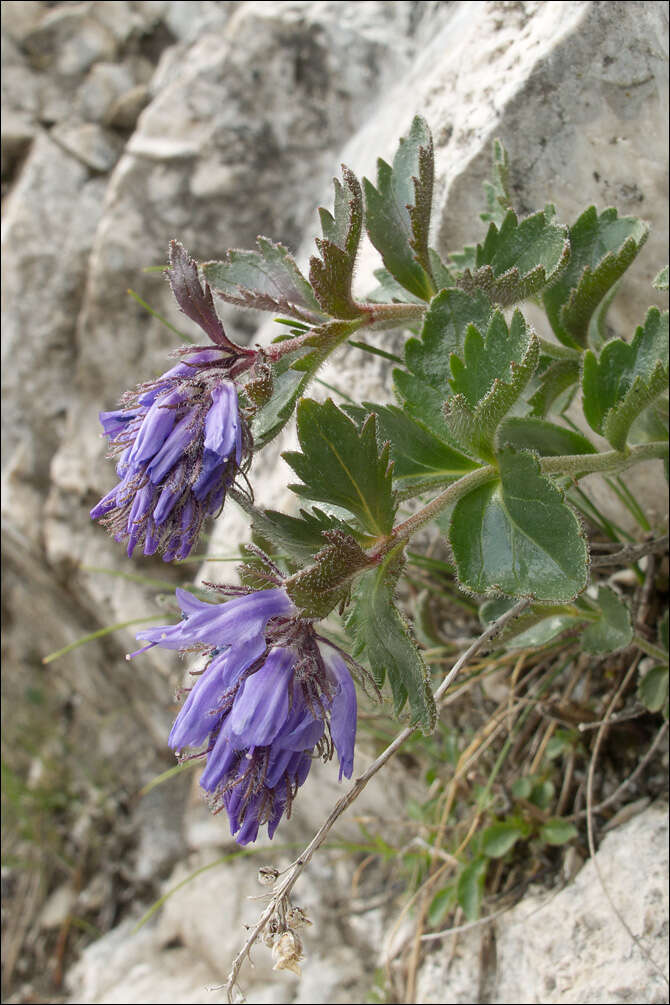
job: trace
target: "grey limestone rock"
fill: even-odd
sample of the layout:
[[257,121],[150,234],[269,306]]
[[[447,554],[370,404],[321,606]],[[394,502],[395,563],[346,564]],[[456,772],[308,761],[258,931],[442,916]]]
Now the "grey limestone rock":
[[[449,987],[450,1003],[485,1001],[498,1004],[513,1002],[525,1005],[582,1003],[586,1005],[622,1005],[629,1002],[657,1004],[667,1002],[668,908],[668,805],[660,804],[647,809],[605,836],[595,858],[586,863],[572,882],[556,893],[531,892],[517,906],[487,926],[439,940],[423,964],[418,983],[417,1001],[426,1005],[445,1001],[445,989]],[[495,948],[483,958],[480,947],[485,933]],[[479,962],[488,958],[489,973],[483,972]],[[486,998],[477,996],[486,987]]]
[[[5,688],[20,704],[25,675],[41,680],[40,657],[98,627],[139,617],[147,607],[146,589],[132,580],[85,571],[92,566],[162,579],[166,590],[185,573],[141,557],[132,562],[88,517],[88,510],[115,480],[99,434],[97,411],[114,406],[122,390],[165,370],[176,337],[126,295],[131,286],[173,325],[194,334],[171,300],[166,282],[142,268],[164,264],[169,240],[176,237],[200,260],[221,256],[228,247],[251,247],[258,233],[286,243],[304,264],[312,250],[317,205],[331,205],[331,180],[342,160],[358,173],[374,177],[376,156],[390,158],[416,112],[424,113],[435,135],[437,166],[434,243],[444,251],[483,237],[481,183],[489,172],[491,139],[499,135],[510,152],[514,196],[522,213],[552,198],[567,220],[590,201],[649,219],[653,233],[625,283],[612,321],[631,334],[651,299],[650,281],[667,255],[667,8],[663,3],[483,3],[201,2],[3,4],[3,254],[3,552],[6,563]],[[49,686],[66,701],[75,696],[71,734],[97,765],[113,764],[117,784],[137,787],[170,762],[164,748],[176,671],[158,654],[128,665],[122,654],[134,644],[130,628],[54,664]],[[127,924],[88,951],[99,969],[135,975],[131,991],[73,977],[82,1001],[196,1001],[211,971],[206,960],[187,970],[186,949],[169,949],[148,929],[129,949]],[[187,794],[176,790],[174,812],[160,817],[175,832],[151,857],[149,817],[137,816],[142,875],[163,874],[185,849],[182,813]],[[339,353],[323,377],[338,386],[355,381],[380,401],[392,397],[388,370],[377,358]],[[252,475],[261,505],[291,506],[280,451],[293,444],[290,430],[255,459]],[[273,324],[222,305],[221,313],[233,337],[262,342],[274,336]],[[245,521],[230,507],[216,526],[210,554],[231,554],[248,534]],[[376,263],[369,247],[358,264],[357,283],[365,291]],[[315,820],[296,806],[296,826],[309,831]],[[337,962],[359,980],[352,954]],[[643,492],[663,516],[653,484]],[[211,564],[201,575],[217,579],[222,566]],[[558,983],[551,1001],[571,1001]],[[258,1000],[285,1000],[266,989]],[[348,993],[332,984],[333,1002]],[[35,633],[35,604],[40,610],[40,634]]]

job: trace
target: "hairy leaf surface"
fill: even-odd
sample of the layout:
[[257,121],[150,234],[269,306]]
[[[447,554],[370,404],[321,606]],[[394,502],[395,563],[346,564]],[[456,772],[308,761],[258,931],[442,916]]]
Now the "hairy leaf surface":
[[492,181],[484,183],[488,210],[480,215],[482,220],[495,223],[500,228],[507,213],[512,207],[512,203],[509,188],[509,161],[507,152],[502,143],[496,139],[493,143]]
[[599,215],[594,205],[584,212],[570,229],[569,235],[571,250],[570,260],[565,270],[543,293],[543,299],[548,318],[557,337],[566,345],[579,348],[585,347],[591,317],[607,292],[630,265],[647,239],[649,229],[647,224],[634,217],[619,217],[616,209],[608,208]]
[[257,250],[251,251],[232,249],[227,252],[224,260],[207,262],[203,266],[203,274],[214,290],[227,302],[240,306],[281,313],[299,319],[313,322],[322,316],[322,310],[309,284],[285,247],[259,235],[257,239]]
[[328,530],[323,533],[327,543],[314,555],[312,564],[297,572],[284,582],[289,596],[305,617],[320,619],[327,617],[336,606],[345,604],[349,598],[353,579],[371,564],[368,557],[353,536],[341,530]]
[[436,710],[430,686],[430,676],[408,625],[395,604],[394,595],[397,580],[402,570],[403,560],[400,552],[393,551],[389,553],[380,565],[374,570],[364,573],[354,587],[347,628],[355,640],[354,656],[358,657],[364,654],[376,682],[380,688],[387,677],[391,690],[396,714],[400,713],[408,700],[410,708],[411,723],[420,726],[427,734],[433,730],[436,718]]
[[[528,401],[532,409],[531,415],[543,418],[551,411],[553,405],[564,393],[577,384],[580,378],[580,367],[578,359],[560,359],[547,363],[541,373],[536,373],[535,379],[539,386]],[[541,357],[540,368],[545,364],[546,358]]]
[[467,293],[482,289],[492,302],[504,306],[519,302],[540,291],[560,273],[568,261],[570,249],[566,228],[549,222],[543,210],[519,222],[516,215],[511,208],[506,214],[499,229],[492,221],[483,244],[477,245],[474,271],[467,267],[457,282]]
[[335,195],[333,215],[323,207],[319,210],[323,234],[323,238],[317,238],[316,242],[320,257],[313,256],[310,260],[310,283],[320,305],[331,317],[346,319],[359,317],[362,311],[353,299],[351,290],[354,267],[362,230],[363,216],[363,205],[361,187],[355,175],[346,166],[342,165],[344,187],[338,180],[334,179]]
[[380,445],[388,441],[393,468],[393,479],[399,489],[408,490],[414,486],[429,489],[432,482],[442,484],[451,479],[455,479],[478,466],[471,458],[457,451],[433,434],[428,428],[395,405],[380,405],[365,401],[364,406],[348,406],[344,409],[360,424],[371,411],[377,416],[377,434]]
[[582,434],[571,429],[534,417],[512,417],[504,420],[498,430],[496,439],[499,447],[510,446],[518,450],[523,449],[536,451],[540,456],[556,456],[574,454],[585,454],[598,452],[592,443]]
[[378,160],[377,183],[376,187],[367,179],[363,180],[366,208],[366,226],[371,241],[380,253],[387,269],[401,285],[422,300],[430,300],[434,291],[428,247],[428,235],[430,220],[434,169],[432,136],[426,122],[418,116],[413,121],[408,136],[401,139],[392,167],[382,159]]
[[459,500],[454,509],[449,537],[457,565],[459,579],[468,588],[479,594],[501,593],[510,596],[529,597],[544,603],[566,603],[586,587],[588,570],[587,550],[578,519],[564,500],[562,492],[546,477],[541,474],[536,457],[530,453],[507,450],[499,455],[500,479],[483,486]]
[[653,306],[648,312],[644,325],[637,328],[632,344],[618,338],[606,344],[598,358],[589,350],[585,353],[582,385],[584,414],[592,428],[606,437],[615,449],[623,449],[632,423],[645,408],[668,386],[668,312],[661,312]]
[[539,358],[539,340],[527,326],[521,312],[516,310],[508,329],[502,312],[497,312],[491,317],[485,338],[473,324],[468,327],[463,350],[463,360],[455,354],[451,354],[450,365],[453,376],[450,382],[454,395],[446,402],[444,410],[449,431],[455,440],[477,456],[488,460],[492,458],[495,433],[499,424],[518,398],[532,376]]
[[633,638],[633,629],[629,607],[625,600],[607,586],[599,586],[596,604],[599,610],[599,620],[590,623],[583,633],[581,645],[585,651],[599,654],[613,652],[626,647],[630,644]]
[[238,500],[252,519],[252,530],[274,545],[282,553],[301,564],[310,561],[314,554],[325,546],[324,532],[335,529],[352,535],[352,528],[339,518],[326,513],[316,506],[309,510],[301,509],[298,516],[293,516],[274,510],[260,510],[250,504],[244,506],[243,499]]
[[443,412],[443,404],[452,392],[449,382],[451,375],[450,359],[452,353],[461,353],[468,325],[473,324],[481,330],[486,330],[491,313],[491,304],[481,291],[471,296],[459,289],[445,289],[434,297],[426,314],[420,338],[410,338],[405,346],[406,370],[398,369],[394,370],[394,379],[397,390],[405,404],[405,408],[414,418],[428,426],[437,435],[452,441]]
[[392,486],[392,477],[388,446],[378,450],[375,415],[370,415],[359,432],[354,422],[329,399],[323,403],[304,398],[297,408],[298,436],[302,452],[287,452],[282,455],[304,483],[289,486],[299,495],[345,508],[357,518],[364,529],[374,536],[386,535],[391,531],[396,507]]

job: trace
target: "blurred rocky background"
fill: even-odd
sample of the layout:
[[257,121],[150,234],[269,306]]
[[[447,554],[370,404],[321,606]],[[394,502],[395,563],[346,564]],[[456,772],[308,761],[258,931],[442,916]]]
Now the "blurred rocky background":
[[[143,792],[174,761],[165,744],[181,667],[161,653],[126,662],[135,630],[122,628],[45,665],[42,658],[83,636],[154,613],[176,584],[197,575],[197,564],[174,568],[141,556],[132,561],[87,517],[90,508],[115,480],[99,434],[98,410],[113,408],[123,390],[163,370],[176,337],[127,294],[130,287],[171,323],[186,330],[160,274],[143,269],[164,264],[169,239],[178,238],[199,261],[221,256],[228,247],[251,247],[258,233],[281,241],[306,260],[319,206],[330,204],[330,180],[343,160],[358,174],[374,175],[376,156],[390,157],[415,113],[425,114],[435,135],[437,165],[435,243],[442,251],[482,237],[479,213],[493,137],[500,136],[511,155],[513,193],[522,214],[553,200],[568,221],[591,201],[650,221],[653,233],[625,283],[612,319],[630,334],[645,315],[651,280],[667,259],[667,5],[654,2],[200,2],[26,2],[2,2],[3,494],[3,989],[6,1002],[223,1002],[219,984],[259,908],[256,869],[263,862],[285,863],[321,822],[338,792],[333,770],[315,771],[279,839],[285,849],[228,861],[233,850],[225,822],[208,816],[187,773]],[[618,926],[590,864],[553,900],[538,892],[493,927],[427,945],[416,983],[419,1002],[666,1002],[668,985]],[[354,877],[358,822],[401,817],[414,782],[400,761],[355,806],[337,833],[341,848],[322,853],[300,882],[297,900],[311,916],[303,978],[271,974],[269,952],[258,946],[243,982],[251,1002],[358,1002],[366,999],[385,971],[399,965],[412,928],[400,921],[403,887],[389,887],[370,869],[359,886]],[[667,819],[663,808],[643,800],[636,813],[606,836],[597,857],[619,908],[657,962],[667,956]],[[279,454],[289,435],[259,457],[252,474],[261,504],[289,505]],[[339,384],[364,383],[365,395],[391,396],[386,372],[375,357],[343,358],[333,363]],[[221,307],[231,337],[250,342],[272,337],[265,319]],[[239,514],[229,511],[209,543],[212,555],[233,555],[247,532]],[[135,923],[161,895],[199,870],[141,929]],[[224,579],[227,566],[210,562],[206,578]],[[371,267],[364,255],[358,280],[364,284]]]

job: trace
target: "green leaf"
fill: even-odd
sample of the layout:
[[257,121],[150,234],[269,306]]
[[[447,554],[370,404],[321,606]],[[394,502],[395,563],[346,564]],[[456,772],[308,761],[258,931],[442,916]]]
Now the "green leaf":
[[634,445],[656,441],[668,438],[669,424],[670,415],[668,405],[668,394],[662,394],[648,407],[642,411],[631,427],[628,436],[628,445]]
[[420,338],[410,338],[405,345],[405,362],[407,370],[395,369],[394,378],[397,391],[405,403],[406,410],[416,419],[426,425],[441,438],[451,440],[443,410],[443,404],[451,392],[449,381],[451,377],[450,356],[462,351],[466,330],[471,323],[481,330],[487,329],[492,307],[485,295],[479,292],[471,296],[458,289],[446,289],[434,297],[426,313]]
[[261,449],[276,436],[291,418],[298,399],[302,396],[321,365],[336,346],[349,338],[359,328],[359,320],[327,322],[314,329],[310,337],[300,349],[281,358],[279,362],[271,365],[272,394],[270,400],[255,412],[251,425],[255,451]]
[[365,300],[375,303],[400,302],[422,304],[424,303],[423,299],[416,297],[402,286],[384,267],[373,271],[374,276],[378,281],[378,285],[366,296]]
[[509,329],[502,312],[496,311],[490,319],[485,339],[475,325],[468,326],[462,352],[463,360],[454,352],[451,356],[450,363],[453,376],[450,383],[455,394],[463,395],[471,409],[475,409],[489,393],[496,379],[512,380],[516,368],[525,361],[533,336],[526,326],[523,315],[516,310]]
[[609,587],[603,586],[598,588],[597,604],[599,611],[599,619],[588,626],[582,636],[582,647],[584,651],[595,653],[603,653],[614,652],[629,645],[633,638],[633,629],[628,604]]
[[420,726],[427,735],[435,728],[436,710],[430,686],[430,674],[412,637],[409,627],[394,602],[394,591],[404,563],[401,547],[388,553],[377,568],[363,574],[353,589],[352,604],[347,621],[347,629],[354,638],[354,657],[364,653],[377,685],[381,687],[387,677],[392,692],[395,714],[399,714],[409,699],[411,724]]
[[470,295],[459,289],[452,288],[443,290],[433,298],[426,313],[420,339],[409,339],[405,347],[406,366],[414,373],[433,386],[440,387],[451,377],[451,355],[462,353],[468,328],[473,325],[480,330],[486,330],[491,319],[492,309],[489,300],[480,291]]
[[656,307],[650,307],[643,327],[638,327],[630,345],[619,338],[605,345],[598,359],[590,350],[585,353],[582,384],[584,414],[592,428],[606,437],[615,449],[623,450],[631,426],[642,410],[667,388],[668,376],[668,311],[661,313]]
[[477,920],[479,916],[488,862],[486,858],[481,857],[476,859],[463,869],[458,878],[457,891],[457,898],[467,920],[471,922]]
[[377,434],[380,445],[388,440],[393,469],[393,481],[403,492],[414,487],[430,488],[431,483],[443,484],[450,479],[456,479],[477,466],[472,459],[457,451],[436,436],[425,426],[394,405],[381,405],[365,402],[364,406],[346,407],[346,411],[360,423],[370,411],[377,415]]
[[338,518],[325,513],[315,506],[311,511],[301,509],[298,517],[289,515],[273,510],[260,510],[251,505],[245,506],[241,496],[239,502],[252,518],[252,529],[289,557],[301,563],[308,562],[326,543],[323,535],[325,531],[338,530],[351,534],[351,528]]
[[539,383],[539,387],[527,401],[532,408],[531,415],[543,418],[548,414],[556,400],[567,390],[578,383],[580,376],[579,361],[562,359],[550,363],[536,378]]
[[536,335],[528,329],[522,314],[518,310],[514,313],[509,330],[501,312],[495,312],[490,320],[485,339],[474,325],[468,326],[463,352],[464,361],[452,353],[450,364],[453,376],[450,385],[455,393],[447,402],[444,409],[447,425],[452,437],[466,449],[487,460],[492,460],[494,437],[499,424],[518,398],[532,376],[539,358],[539,342]]
[[[543,646],[567,628],[583,623],[588,615],[582,614],[574,605],[542,605],[534,604],[528,612],[517,619],[505,629],[499,638],[508,648],[535,648]],[[482,624],[486,625],[501,616],[515,603],[510,598],[496,598],[485,602],[480,606],[479,615]]]
[[529,799],[533,789],[533,778],[528,776],[523,776],[512,781],[511,792],[515,799]]
[[450,266],[456,270],[457,274],[468,270],[473,271],[476,267],[476,258],[477,248],[473,245],[466,245],[461,252],[451,252],[448,257]]
[[319,211],[324,238],[317,238],[316,242],[321,258],[314,256],[310,259],[310,282],[318,302],[325,312],[335,318],[349,319],[359,317],[363,312],[353,299],[351,288],[354,268],[362,230],[363,216],[363,205],[361,187],[355,175],[346,166],[342,165],[344,187],[338,180],[334,180],[335,192],[334,215],[322,207]]
[[576,617],[572,615],[559,613],[539,618],[536,624],[529,627],[524,631],[520,632],[512,637],[504,639],[505,644],[510,648],[518,649],[535,648],[540,648],[567,629],[583,622],[583,618]]
[[584,435],[568,428],[533,417],[512,417],[504,420],[498,430],[496,441],[500,447],[510,446],[518,450],[522,449],[533,450],[541,456],[557,456],[573,454],[585,454],[597,452],[595,447]]
[[588,329],[587,342],[594,350],[599,351],[605,343],[610,338],[610,329],[608,323],[608,318],[609,310],[619,290],[621,283],[621,279],[613,284],[600,302],[591,317]]
[[566,227],[553,224],[546,217],[543,210],[519,222],[516,215],[510,208],[504,217],[500,229],[492,222],[483,244],[477,245],[474,271],[467,267],[458,280],[459,286],[468,292],[483,290],[492,302],[505,306],[521,301],[540,291],[564,269],[571,253]]
[[449,538],[456,562],[459,579],[465,587],[479,594],[503,593],[509,596],[528,597],[550,604],[565,603],[585,589],[588,573],[587,550],[578,519],[565,502],[563,494],[550,479],[541,474],[537,459],[531,453],[506,450],[499,455],[500,479],[486,484],[460,499],[453,511]]
[[279,364],[271,367],[273,392],[269,401],[255,412],[252,418],[251,427],[255,449],[261,449],[275,437],[290,419],[296,404],[307,383],[306,375],[291,368],[289,357],[284,357]]
[[431,927],[439,926],[456,904],[456,899],[457,893],[455,884],[451,883],[437,892],[431,901],[428,910],[428,922]]
[[590,206],[579,218],[569,231],[571,251],[570,261],[564,272],[544,291],[543,299],[548,318],[557,337],[566,345],[579,348],[585,346],[591,317],[606,293],[630,265],[647,239],[649,229],[646,223],[634,217],[619,217],[615,208],[606,209],[599,217],[595,206]]
[[408,136],[401,139],[392,167],[380,158],[377,163],[377,188],[367,179],[363,180],[366,209],[366,226],[371,241],[380,253],[387,269],[405,288],[422,300],[429,300],[434,292],[428,248],[428,235],[431,211],[434,167],[432,138],[426,121],[418,116],[413,120]]
[[540,829],[539,836],[541,840],[545,843],[556,846],[564,844],[578,836],[578,831],[574,824],[568,821],[558,818],[551,818],[544,823]]
[[504,821],[492,824],[483,831],[481,838],[481,850],[488,858],[502,858],[524,834],[518,821]]
[[497,139],[493,143],[493,182],[484,182],[488,211],[479,215],[484,222],[493,222],[499,227],[503,222],[507,213],[512,207],[512,203],[509,188],[509,161],[507,153],[501,141]]
[[539,779],[533,783],[529,799],[529,801],[542,810],[546,811],[551,804],[555,794],[555,787],[552,781]]
[[666,704],[668,698],[669,670],[668,665],[658,665],[648,670],[639,682],[637,692],[639,701],[651,712],[660,711]]
[[202,270],[205,278],[214,290],[226,301],[239,306],[282,313],[292,317],[313,322],[321,316],[322,312],[309,284],[285,247],[259,235],[257,239],[257,251],[230,249],[223,261],[211,261],[204,264]]
[[652,282],[653,287],[661,291],[668,291],[669,285],[669,268],[667,264],[657,275]]
[[555,733],[549,740],[545,749],[545,755],[548,760],[554,760],[560,757],[575,751],[578,741],[578,734],[573,730],[561,729],[557,729]]
[[391,532],[396,507],[392,486],[392,476],[387,445],[378,453],[375,415],[370,415],[359,432],[354,422],[329,399],[324,404],[304,398],[298,405],[297,414],[298,436],[302,452],[286,452],[282,456],[302,480],[303,484],[289,486],[299,495],[345,508],[358,518],[362,527],[374,536],[383,536]]
[[457,277],[442,260],[438,252],[431,248],[428,253],[431,267],[431,271],[434,281],[436,289],[440,291],[446,288],[452,288],[457,286]]

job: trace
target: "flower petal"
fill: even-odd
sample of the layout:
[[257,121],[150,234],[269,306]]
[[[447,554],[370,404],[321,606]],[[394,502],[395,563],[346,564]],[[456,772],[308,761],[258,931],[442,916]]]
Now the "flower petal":
[[221,707],[224,694],[237,682],[236,667],[231,666],[228,654],[220,654],[211,660],[203,674],[196,680],[176,718],[169,737],[168,744],[171,749],[181,751],[188,747],[196,748],[201,746],[220,721],[223,713]]
[[127,429],[128,424],[144,411],[140,409],[119,409],[99,413],[99,417],[103,430],[103,434],[111,439],[114,439]]
[[298,699],[298,689],[295,689],[293,697],[293,705],[283,729],[273,742],[273,747],[295,751],[312,750],[321,738],[324,731],[324,720],[316,718],[302,700]]
[[353,765],[357,718],[357,701],[354,683],[343,659],[335,649],[326,645],[321,651],[330,679],[338,687],[332,702],[330,725],[331,733],[338,755],[340,763],[339,780],[344,776],[350,779],[353,769]]
[[204,430],[205,430],[204,447],[222,459],[228,459],[235,447],[237,430],[240,425],[236,387],[232,382],[226,381],[211,390],[212,404],[205,419]]
[[183,396],[176,389],[166,394],[162,394],[158,396],[146,413],[131,449],[126,459],[129,464],[136,465],[149,460],[156,455],[175,426],[176,416],[176,406],[183,400]]
[[197,424],[195,420],[194,410],[189,410],[174,427],[169,435],[146,468],[147,473],[154,484],[159,485],[175,465],[179,462],[197,434]]
[[200,779],[200,786],[207,792],[214,793],[224,783],[226,776],[234,766],[240,755],[231,742],[230,731],[225,727],[229,724],[226,723],[219,733],[212,749],[207,756],[207,764]]
[[[138,639],[154,642],[164,648],[175,649],[187,648],[198,643],[217,646],[228,645],[234,646],[240,657],[245,659],[247,667],[264,652],[265,644],[265,629],[270,619],[282,615],[291,615],[296,611],[285,590],[277,588],[259,591],[230,600],[223,604],[211,604],[188,597],[187,619],[175,625],[149,628],[137,634]],[[249,646],[253,652],[252,658],[246,659]],[[180,590],[177,597],[184,598]]]
[[265,746],[270,745],[285,724],[288,712],[288,695],[289,673],[295,664],[296,654],[292,649],[276,648],[271,650],[262,667],[247,678],[235,698],[230,718],[232,734],[244,747]]

